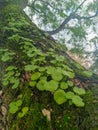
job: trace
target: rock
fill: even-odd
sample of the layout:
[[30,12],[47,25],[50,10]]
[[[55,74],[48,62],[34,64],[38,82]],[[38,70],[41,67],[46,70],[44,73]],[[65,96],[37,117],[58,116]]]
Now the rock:
[[5,128],[0,129],[3,130],[5,130]]
[[42,114],[47,117],[47,120],[50,121],[51,121],[51,110],[48,110],[44,108],[43,110],[42,108]]
[[7,115],[7,111],[6,107],[2,105],[1,108],[1,112],[4,117]]

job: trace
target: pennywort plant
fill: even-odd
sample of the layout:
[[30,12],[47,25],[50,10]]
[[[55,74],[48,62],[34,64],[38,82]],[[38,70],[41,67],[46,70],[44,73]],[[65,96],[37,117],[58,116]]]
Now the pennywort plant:
[[23,107],[22,108],[23,101],[21,99],[17,99],[19,100],[13,101],[9,104],[9,112],[12,114],[18,113],[18,118],[20,118],[24,117],[27,113],[29,109],[27,106]]
[[[75,74],[73,70],[66,64],[66,60],[64,56],[56,54],[55,49],[51,48],[46,52],[44,52],[36,47],[36,40],[34,40],[28,37],[24,37],[24,36],[21,31],[21,27],[25,30],[29,27],[28,23],[25,21],[26,20],[22,18],[17,20],[15,19],[11,19],[7,27],[5,25],[4,29],[4,33],[8,32],[8,49],[4,48],[0,48],[0,61],[5,64],[5,68],[2,80],[2,84],[5,86],[9,86],[13,89],[19,89],[21,85],[22,80],[21,79],[23,75],[23,74],[27,73],[31,74],[29,76],[28,86],[32,87],[33,89],[36,88],[40,91],[49,91],[53,96],[53,98],[58,105],[62,104],[69,101],[69,105],[73,104],[78,107],[83,107],[85,103],[84,102],[81,95],[85,94],[85,90],[83,88],[79,88],[73,84],[72,80],[75,76]],[[29,107],[23,105],[23,100],[22,98],[11,102],[9,106],[9,111],[12,115],[17,113],[19,118],[20,118],[24,117],[27,113],[29,109]],[[83,74],[89,77],[91,74],[90,72],[84,71]],[[33,34],[34,32],[39,33],[40,32],[37,30],[33,30]],[[44,40],[45,37],[42,37],[41,41]],[[38,39],[38,37],[36,38],[34,39]]]
[[12,65],[12,67],[10,64],[10,66],[6,68],[5,73],[2,80],[4,82],[2,82],[4,86],[8,86],[10,83],[10,86],[13,88],[11,89],[16,89],[19,85],[20,81],[19,76],[20,76],[20,72],[18,71],[17,67],[16,67]]
[[[25,69],[26,72],[30,72],[31,73],[31,77],[30,80],[29,85],[34,88],[35,87],[40,91],[48,91],[52,93],[53,95],[54,100],[59,104],[62,104],[66,102],[70,102],[78,107],[83,107],[85,103],[84,103],[82,98],[81,95],[85,94],[85,90],[83,88],[79,88],[75,86],[71,80],[72,79],[73,79],[75,75],[72,69],[65,64],[64,66],[64,57],[62,56],[57,55],[52,51],[50,51],[45,54],[38,50],[38,52],[34,50],[36,50],[35,47],[31,54],[33,55],[32,60],[30,63],[30,64],[25,65],[24,69]],[[41,60],[41,58],[43,59],[45,60]]]

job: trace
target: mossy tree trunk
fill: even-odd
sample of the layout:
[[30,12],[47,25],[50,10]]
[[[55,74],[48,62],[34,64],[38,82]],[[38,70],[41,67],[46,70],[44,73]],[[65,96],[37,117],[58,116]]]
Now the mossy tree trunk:
[[[98,101],[97,94],[98,96],[97,90],[98,91],[96,86],[96,95],[92,89],[93,85],[93,82],[97,83],[97,76],[88,71],[69,57],[66,52],[66,47],[58,43],[51,37],[46,33],[36,27],[36,26],[26,15],[21,8],[13,4],[5,4],[0,12],[0,60],[1,68],[0,66],[1,73],[1,77],[2,87],[5,95],[3,101],[8,108],[8,126],[9,130],[22,130],[20,129],[29,130],[89,130],[93,130],[98,129],[98,116],[95,120],[95,109],[94,105],[96,105],[96,111],[98,115],[97,107],[98,109],[97,99]],[[54,96],[59,89],[62,95],[65,90],[68,95],[68,92],[74,92],[73,90],[74,86],[81,87],[86,89],[86,94],[82,95],[82,99],[80,100],[81,96],[78,96],[78,92],[76,95],[82,103],[80,104],[73,101],[72,97],[65,100],[64,96],[60,95],[61,99],[58,100],[59,97]],[[50,83],[45,89],[45,83]],[[66,84],[62,88],[60,85],[64,83]],[[51,89],[51,83],[54,84]],[[89,91],[92,90],[93,94]],[[81,100],[83,99],[83,103]],[[46,116],[43,115],[46,114]]]

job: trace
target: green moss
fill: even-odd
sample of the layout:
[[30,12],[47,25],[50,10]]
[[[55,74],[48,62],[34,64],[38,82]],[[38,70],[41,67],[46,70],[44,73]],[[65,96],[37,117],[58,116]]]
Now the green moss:
[[[41,93],[35,89],[32,96],[32,91],[26,87],[23,92],[23,96],[22,97],[24,100],[24,102],[23,106],[28,106],[29,108],[29,110],[27,114],[22,118],[18,118],[18,116],[16,115],[10,116],[10,120],[9,129],[12,130],[19,130],[23,129],[32,130],[50,130],[52,127],[52,129],[63,130],[67,129],[68,130],[80,130],[81,127],[81,130],[85,130],[83,129],[87,127],[89,130],[89,126],[86,126],[87,122],[84,125],[85,121],[85,117],[86,119],[88,116],[88,114],[86,110],[85,112],[85,108],[77,108],[73,106],[69,106],[68,103],[62,104],[64,105],[59,106],[53,101],[50,93],[43,92]],[[51,121],[49,122],[46,117],[42,114],[42,111],[44,108],[50,111],[51,113]],[[79,120],[81,120],[81,126]]]

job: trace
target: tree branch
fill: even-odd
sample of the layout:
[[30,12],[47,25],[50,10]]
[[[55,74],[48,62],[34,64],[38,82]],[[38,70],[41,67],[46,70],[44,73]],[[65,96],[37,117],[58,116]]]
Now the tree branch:
[[76,9],[76,10],[67,17],[61,24],[57,29],[51,31],[47,31],[47,34],[48,32],[51,36],[52,35],[59,33],[62,29],[63,30],[66,24],[72,19],[82,20],[83,19],[90,19],[97,16],[98,14],[98,9],[94,15],[85,17],[84,16],[82,17],[76,14],[77,10],[83,5],[86,0],[84,0]]
[[53,35],[59,32],[63,29],[64,29],[65,24],[66,24],[72,19],[73,15],[71,13],[62,23],[58,28],[52,31],[45,31],[51,35]]
[[73,13],[66,18],[58,28],[52,31],[47,31],[47,33],[50,33],[48,34],[53,35],[59,32],[64,29],[64,26],[72,19],[77,19],[78,20],[87,19],[85,20],[90,19],[96,17],[98,14],[98,9],[95,14],[91,16],[87,16],[83,17],[85,16],[81,17],[78,15]]
[[85,16],[80,17],[80,16],[76,14],[74,18],[75,19],[81,20],[84,19],[90,19],[96,17],[98,14],[98,9],[95,14],[91,16],[87,16],[83,17]]
[[[51,35],[57,34],[58,33],[63,30],[66,24],[72,19],[82,20],[83,19],[90,19],[97,16],[98,15],[98,11],[96,11],[96,13],[94,15],[90,16],[82,16],[82,17],[75,13],[79,10],[78,9],[88,0],[83,0],[83,2],[74,10],[76,11],[74,11],[63,21],[59,27],[51,31],[45,31]],[[37,11],[38,13],[42,13],[34,7],[35,3],[37,0],[34,0],[32,3],[31,8],[33,5],[33,9]],[[47,6],[48,5],[52,8],[54,7],[50,6],[52,5],[47,2]],[[46,1],[42,0],[41,2],[45,2]],[[40,0],[38,0],[38,1],[39,1]]]
[[78,11],[77,10],[87,1],[85,0],[76,8],[76,11],[75,9],[74,13]]
[[29,6],[32,10],[32,7],[37,13],[41,13],[41,12],[33,6],[35,6],[35,2],[38,0],[35,0],[31,3],[33,4],[28,4],[28,8]]

